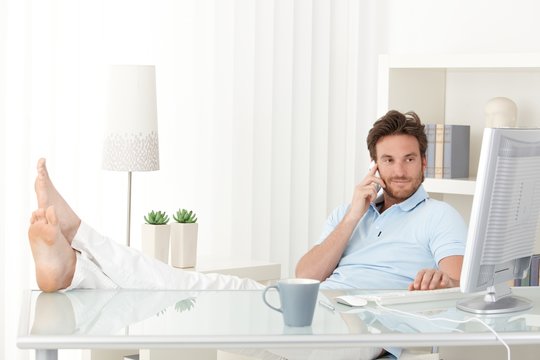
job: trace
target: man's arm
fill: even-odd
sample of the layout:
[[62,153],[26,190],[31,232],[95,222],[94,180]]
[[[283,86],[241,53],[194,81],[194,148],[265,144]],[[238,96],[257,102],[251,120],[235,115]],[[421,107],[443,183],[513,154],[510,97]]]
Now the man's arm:
[[460,285],[460,278],[463,261],[463,256],[459,255],[445,257],[439,261],[439,269],[423,269],[419,271],[414,281],[409,286],[409,290],[429,290],[443,288],[456,287]]
[[377,166],[373,166],[366,177],[355,188],[352,201],[348,211],[342,220],[321,244],[315,246],[304,255],[299,261],[296,268],[296,277],[316,279],[322,282],[329,277],[337,266],[352,234],[356,226],[369,207],[370,202],[376,198],[377,194],[377,184],[385,187],[384,183],[380,178],[375,176],[377,170]]
[[338,264],[358,221],[347,214],[339,224],[321,244],[316,245],[303,256],[299,261],[296,268],[296,276],[300,278],[308,278],[323,281],[329,277]]

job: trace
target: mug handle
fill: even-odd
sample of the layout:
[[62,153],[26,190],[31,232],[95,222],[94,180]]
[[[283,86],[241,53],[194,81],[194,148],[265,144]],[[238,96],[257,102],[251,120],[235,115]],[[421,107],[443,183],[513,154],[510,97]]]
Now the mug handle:
[[282,313],[282,309],[273,306],[268,302],[266,298],[266,294],[269,289],[274,288],[279,292],[279,287],[278,289],[277,285],[270,285],[272,286],[267,286],[263,292],[262,296],[265,303],[265,304],[274,310],[275,310]]

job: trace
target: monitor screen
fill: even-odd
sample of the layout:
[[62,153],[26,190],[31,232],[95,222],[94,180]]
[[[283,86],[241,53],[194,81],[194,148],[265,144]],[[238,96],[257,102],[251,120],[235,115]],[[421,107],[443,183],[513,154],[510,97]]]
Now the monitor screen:
[[463,266],[460,283],[461,291],[467,293],[487,290],[487,295],[460,301],[457,305],[458,309],[481,314],[493,314],[524,310],[531,307],[531,303],[526,299],[513,296],[510,287],[515,279],[522,279],[527,275],[536,240],[538,236],[540,213],[540,129],[494,128],[486,128],[484,131],[476,185],[472,207]]

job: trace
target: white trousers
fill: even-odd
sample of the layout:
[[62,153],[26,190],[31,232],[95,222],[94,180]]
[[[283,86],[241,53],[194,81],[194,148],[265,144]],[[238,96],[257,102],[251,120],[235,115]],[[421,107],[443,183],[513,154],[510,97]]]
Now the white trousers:
[[71,285],[67,290],[78,288],[101,289],[113,289],[117,288],[132,289],[184,290],[255,289],[262,289],[263,285],[251,279],[244,279],[234,276],[218,274],[205,274],[175,268],[153,258],[147,256],[139,251],[120,244],[100,234],[86,224],[82,222],[72,242],[72,247],[78,251],[75,273]]

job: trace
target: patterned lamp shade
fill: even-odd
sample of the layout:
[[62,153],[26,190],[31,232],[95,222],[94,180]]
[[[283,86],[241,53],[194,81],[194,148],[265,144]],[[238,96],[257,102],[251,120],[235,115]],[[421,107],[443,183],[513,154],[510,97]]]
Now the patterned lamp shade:
[[127,65],[113,65],[110,69],[107,124],[103,152],[103,168],[107,170],[122,171],[150,171],[159,170],[159,146],[157,124],[155,66]]

